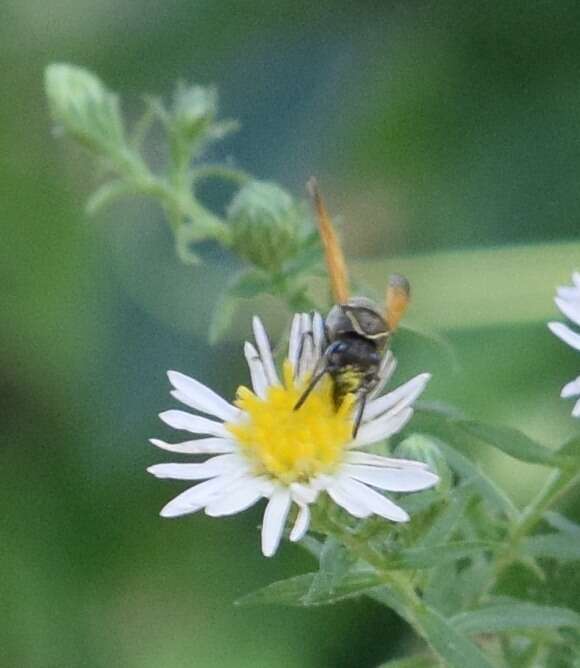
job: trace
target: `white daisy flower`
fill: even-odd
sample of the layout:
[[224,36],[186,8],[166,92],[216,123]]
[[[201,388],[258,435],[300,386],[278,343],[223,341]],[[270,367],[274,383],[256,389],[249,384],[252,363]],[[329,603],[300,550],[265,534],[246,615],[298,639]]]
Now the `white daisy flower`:
[[204,481],[188,489],[169,502],[161,511],[162,517],[176,517],[204,509],[208,516],[232,515],[251,507],[262,498],[268,499],[263,518],[261,534],[262,551],[265,556],[272,556],[278,548],[292,504],[298,508],[289,536],[291,541],[299,541],[308,530],[310,518],[309,506],[324,492],[354,517],[365,518],[374,514],[395,522],[408,522],[408,514],[379,491],[411,492],[433,487],[439,479],[424,463],[369,454],[360,449],[396,434],[413,415],[412,404],[425,388],[430,376],[424,372],[388,394],[378,396],[395,369],[395,360],[389,351],[384,358],[380,371],[380,382],[368,400],[357,435],[353,440],[354,396],[348,395],[337,410],[332,397],[332,380],[327,376],[319,383],[298,411],[294,408],[323,352],[324,326],[320,315],[299,314],[294,317],[282,381],[275,367],[268,338],[261,321],[256,317],[253,321],[255,345],[246,341],[244,348],[253,388],[239,387],[233,406],[196,380],[175,371],[168,372],[174,398],[207,417],[179,410],[168,410],[159,415],[168,426],[204,437],[173,444],[152,438],[153,445],[175,453],[213,455],[201,463],[171,463],[153,465],[147,470],[159,478]]
[[[573,285],[558,287],[555,302],[562,313],[575,324],[580,326],[580,272],[574,272],[572,276]],[[551,331],[566,343],[575,349],[580,351],[580,334],[576,332],[564,323],[558,322],[550,322],[548,325]],[[561,391],[561,398],[567,398],[574,397],[580,395],[580,376],[574,380],[566,384]],[[580,398],[574,406],[572,413],[573,417],[580,417]]]

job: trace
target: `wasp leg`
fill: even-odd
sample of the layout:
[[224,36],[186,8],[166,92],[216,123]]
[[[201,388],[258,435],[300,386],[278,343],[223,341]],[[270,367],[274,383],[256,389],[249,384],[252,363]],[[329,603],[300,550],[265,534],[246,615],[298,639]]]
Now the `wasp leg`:
[[352,437],[355,439],[359,430],[362,420],[363,415],[367,400],[368,395],[368,391],[363,391],[361,394],[360,403],[359,403],[353,429]]
[[309,384],[295,405],[293,410],[295,411],[299,410],[306,400],[312,391],[325,374],[327,370],[324,366],[321,370],[314,374]]

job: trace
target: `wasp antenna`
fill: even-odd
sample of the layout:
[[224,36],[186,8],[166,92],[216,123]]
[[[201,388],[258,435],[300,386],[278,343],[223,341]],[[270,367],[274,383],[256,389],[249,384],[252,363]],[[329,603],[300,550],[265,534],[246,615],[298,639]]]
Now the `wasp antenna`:
[[411,297],[411,291],[409,281],[403,276],[399,274],[392,274],[389,279],[386,298],[386,311],[385,318],[390,331],[395,331],[407,308]]
[[307,183],[307,189],[313,200],[318,222],[319,231],[324,248],[326,264],[328,269],[333,296],[336,303],[343,304],[347,302],[349,297],[348,274],[342,249],[321,195],[315,178],[311,177]]

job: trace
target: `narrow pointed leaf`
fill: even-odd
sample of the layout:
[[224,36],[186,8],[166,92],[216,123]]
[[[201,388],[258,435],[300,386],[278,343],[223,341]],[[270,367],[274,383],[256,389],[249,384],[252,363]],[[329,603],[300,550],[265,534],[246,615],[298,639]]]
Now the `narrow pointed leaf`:
[[468,557],[486,551],[493,551],[499,546],[495,543],[486,541],[459,541],[445,544],[404,549],[389,557],[385,568],[398,569],[418,569],[429,568]]
[[549,523],[551,527],[571,536],[576,537],[580,542],[580,525],[575,522],[556,512],[552,511],[549,511],[544,514],[544,519]]
[[418,541],[417,547],[428,547],[433,545],[442,544],[447,537],[451,537],[461,520],[463,516],[472,493],[472,484],[455,489],[453,495],[449,500],[448,506],[442,510],[431,526]]
[[248,271],[235,278],[228,288],[228,292],[232,297],[245,298],[252,298],[264,293],[271,291],[271,279],[264,273],[256,271]]
[[369,570],[361,570],[355,572],[351,572],[338,583],[332,592],[328,591],[316,598],[310,593],[317,573],[309,573],[273,583],[261,589],[247,595],[236,601],[236,605],[264,605],[273,604],[297,607],[309,607],[330,604],[368,592],[382,585],[374,572]]
[[239,302],[228,294],[223,294],[214,308],[211,316],[209,328],[209,342],[213,345],[222,340],[226,333],[236,313]]
[[348,576],[349,570],[353,563],[353,559],[344,546],[335,537],[328,537],[322,548],[320,556],[320,570],[316,574],[311,586],[304,598],[304,603],[308,606],[326,598],[334,596],[343,580]]
[[515,520],[519,514],[517,509],[511,500],[502,489],[484,473],[480,470],[478,465],[470,459],[455,446],[437,439],[437,445],[446,457],[449,464],[453,470],[465,479],[470,481],[474,489],[493,507],[498,511],[506,514],[510,519]]
[[520,632],[530,629],[554,628],[569,627],[580,628],[580,614],[566,608],[540,605],[532,603],[515,601],[511,602],[506,601],[498,604],[492,604],[473,611],[464,612],[454,616],[449,622],[458,630],[469,635],[485,633]]
[[561,532],[533,536],[526,539],[523,543],[521,549],[526,555],[538,558],[551,558],[562,562],[569,561],[580,560],[580,540],[578,537]]
[[423,655],[415,656],[399,659],[395,659],[382,664],[377,668],[434,668],[434,659],[435,658]]
[[123,181],[112,181],[102,185],[91,195],[86,204],[86,210],[89,216],[93,216],[120,198],[136,194],[137,190],[135,185],[127,183]]
[[414,613],[424,638],[433,649],[444,660],[446,668],[494,668],[492,663],[483,653],[480,648],[435,610],[423,604]]
[[517,459],[528,463],[559,467],[570,465],[574,460],[572,456],[559,454],[541,445],[517,429],[508,427],[491,425],[469,420],[455,420],[454,424],[470,435],[488,444]]

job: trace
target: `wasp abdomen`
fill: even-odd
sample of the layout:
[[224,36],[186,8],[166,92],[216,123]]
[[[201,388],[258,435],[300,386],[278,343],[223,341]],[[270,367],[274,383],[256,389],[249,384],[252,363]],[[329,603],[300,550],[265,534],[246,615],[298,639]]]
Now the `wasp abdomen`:
[[346,366],[339,369],[332,374],[334,384],[333,387],[333,398],[336,408],[340,406],[345,396],[351,393],[357,393],[363,384],[365,375],[365,371],[358,367],[352,366]]

